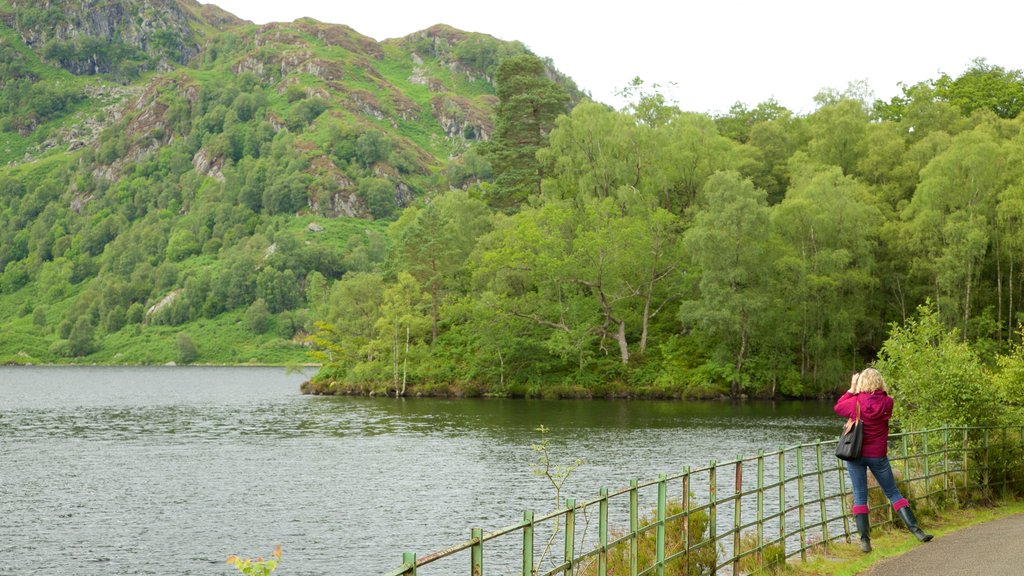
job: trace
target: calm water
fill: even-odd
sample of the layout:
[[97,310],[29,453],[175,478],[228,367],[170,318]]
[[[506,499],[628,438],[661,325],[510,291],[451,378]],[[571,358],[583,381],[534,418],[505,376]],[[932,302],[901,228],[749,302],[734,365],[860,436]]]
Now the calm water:
[[814,403],[723,403],[392,399],[307,397],[297,391],[304,376],[266,368],[170,368],[35,367],[0,369],[0,575],[47,575],[232,574],[224,559],[230,554],[265,555],[280,543],[284,552],[281,575],[377,575],[400,565],[402,550],[424,554],[466,539],[472,525],[490,530],[516,523],[525,509],[551,510],[551,489],[530,471],[537,425],[548,426],[555,459],[567,463],[578,456],[586,462],[567,484],[562,497],[592,498],[602,485],[614,489],[684,468],[830,436],[838,424],[829,405]]

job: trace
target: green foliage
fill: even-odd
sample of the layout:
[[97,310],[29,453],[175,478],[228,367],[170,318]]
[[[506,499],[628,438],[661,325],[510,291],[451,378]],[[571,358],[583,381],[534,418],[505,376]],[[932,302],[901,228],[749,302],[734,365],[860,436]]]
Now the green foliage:
[[532,54],[524,54],[503,60],[496,71],[497,94],[499,99],[494,137],[487,149],[487,154],[495,172],[495,188],[490,199],[491,205],[501,209],[511,210],[522,204],[529,195],[539,193],[543,173],[536,158],[537,151],[543,147],[558,115],[566,113],[569,97],[565,90],[546,76],[544,62]]
[[394,183],[390,180],[379,178],[364,178],[359,180],[358,187],[358,194],[363,199],[375,219],[387,219],[393,216],[397,208],[395,200],[396,190]]
[[178,334],[176,341],[176,362],[179,364],[192,364],[199,356],[199,352],[192,340],[186,333],[183,332]]
[[993,387],[998,397],[1000,403],[1007,407],[1009,413],[1007,417],[1014,422],[1024,422],[1024,345],[1018,342],[1014,344],[1007,353],[998,355],[996,361],[996,368],[992,375]]
[[147,65],[146,56],[141,50],[119,41],[112,41],[92,36],[85,36],[65,41],[54,39],[48,40],[43,49],[43,55],[47,60],[54,61],[60,66],[77,75],[109,74],[121,81],[134,79]]
[[74,356],[84,356],[89,354],[95,350],[96,345],[94,337],[94,328],[88,317],[82,316],[76,320],[68,335],[68,342],[66,350],[67,355]]
[[765,264],[771,261],[767,245],[762,242],[769,229],[769,217],[764,191],[755,190],[750,181],[742,181],[737,173],[719,173],[709,179],[704,190],[705,205],[683,238],[691,257],[700,270],[700,300],[683,301],[678,315],[685,325],[700,325],[722,345],[721,355],[733,361],[734,368],[731,378],[731,394],[737,397],[752,341],[766,340],[765,316],[759,314],[770,296],[766,290],[770,271]]
[[254,559],[243,559],[233,554],[227,558],[227,563],[246,576],[268,576],[274,572],[279,566],[281,562],[281,549],[279,544],[272,553],[270,559],[264,560],[261,556]]
[[[689,512],[683,515],[684,508],[680,500],[672,500],[666,504],[666,517],[673,518],[665,523],[665,558],[687,549],[689,553],[683,554],[666,563],[664,569],[665,576],[692,576],[711,573],[717,564],[719,553],[716,543],[709,538],[710,530],[709,517],[706,511]],[[657,558],[657,530],[647,529],[640,533],[638,540],[636,564],[638,572],[654,566]],[[607,574],[630,574],[631,570],[630,540],[626,539],[609,548]],[[656,512],[649,512],[639,519],[640,528],[651,527],[656,521]],[[581,573],[589,576],[598,574],[596,562],[588,561]],[[615,530],[611,539],[621,540],[624,534]],[[691,494],[688,509],[696,507]]]
[[879,359],[876,365],[886,379],[888,389],[895,402],[894,419],[911,428],[921,429],[939,424],[964,425],[983,425],[997,423],[1001,412],[998,408],[998,398],[975,351],[962,339],[957,329],[948,330],[944,327],[934,306],[929,303],[918,308],[917,316],[909,320],[902,326],[893,326],[891,333],[879,353]]
[[955,79],[945,74],[935,81],[936,96],[945,100],[956,106],[964,116],[968,116],[977,110],[989,110],[996,113],[999,117],[1011,119],[1016,118],[1024,107],[1024,73],[1020,70],[1007,70],[999,66],[989,64],[983,59],[977,59],[967,71]]
[[771,574],[784,573],[786,566],[785,549],[782,543],[765,544],[758,550],[757,532],[747,532],[742,535],[739,553],[747,554],[740,559],[740,567],[741,573],[750,574],[758,573]]
[[270,311],[265,301],[261,299],[257,299],[247,309],[245,315],[246,322],[251,330],[257,334],[261,334],[265,332],[269,329],[271,316]]

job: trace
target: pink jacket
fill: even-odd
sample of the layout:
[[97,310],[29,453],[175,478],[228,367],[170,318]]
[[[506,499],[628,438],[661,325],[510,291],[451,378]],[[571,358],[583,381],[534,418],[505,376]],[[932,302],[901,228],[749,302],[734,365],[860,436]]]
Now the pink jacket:
[[887,457],[889,426],[889,420],[892,414],[893,401],[885,391],[880,390],[872,393],[852,394],[848,392],[841,396],[834,407],[835,413],[845,418],[853,418],[859,401],[861,418],[863,422],[864,434],[862,457]]

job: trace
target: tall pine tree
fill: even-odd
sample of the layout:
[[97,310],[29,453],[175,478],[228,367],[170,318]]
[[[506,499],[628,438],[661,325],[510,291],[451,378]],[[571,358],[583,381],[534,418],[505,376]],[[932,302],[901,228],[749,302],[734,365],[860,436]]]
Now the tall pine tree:
[[569,97],[566,90],[548,77],[544,61],[531,54],[523,54],[503,60],[496,73],[497,94],[499,99],[494,137],[487,148],[487,154],[496,175],[494,189],[489,199],[492,206],[505,211],[515,211],[528,196],[539,192],[544,169],[536,157],[537,151],[546,145],[548,136],[558,116],[568,111]]

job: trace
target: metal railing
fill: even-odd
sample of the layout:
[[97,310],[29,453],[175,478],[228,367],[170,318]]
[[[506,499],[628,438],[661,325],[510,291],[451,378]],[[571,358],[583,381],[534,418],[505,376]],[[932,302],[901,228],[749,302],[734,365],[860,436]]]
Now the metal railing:
[[[771,569],[796,556],[805,561],[809,550],[825,548],[837,541],[851,541],[850,497],[844,464],[833,456],[835,440],[823,440],[717,463],[644,482],[632,481],[629,487],[612,492],[602,487],[597,498],[586,502],[566,501],[565,507],[539,517],[527,510],[521,522],[489,533],[473,527],[468,540],[422,557],[404,552],[401,565],[384,576],[455,574],[483,576],[486,556],[489,574],[521,574],[525,576],[562,576],[752,574]],[[889,457],[904,496],[923,509],[962,503],[966,497],[1024,492],[1024,427],[945,427],[890,435]],[[868,491],[873,524],[892,523],[894,514],[877,485]],[[453,558],[462,558],[462,567],[453,565]],[[596,512],[596,533],[590,530]]]

